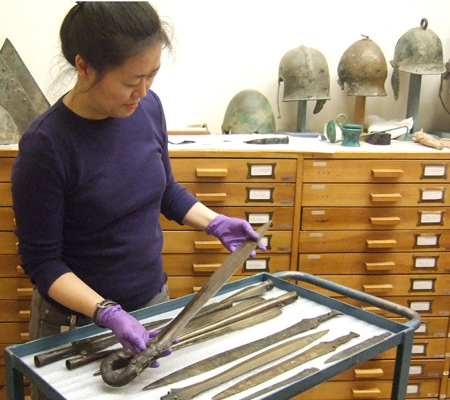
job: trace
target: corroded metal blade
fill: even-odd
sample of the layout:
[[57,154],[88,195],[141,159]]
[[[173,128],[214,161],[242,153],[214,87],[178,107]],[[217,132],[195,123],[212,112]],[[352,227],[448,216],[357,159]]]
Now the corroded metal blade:
[[377,343],[380,342],[391,335],[391,333],[387,332],[377,336],[375,336],[357,344],[341,351],[327,359],[324,363],[329,363],[341,360],[348,357],[358,353],[367,348],[368,348]]
[[[260,240],[262,239],[272,222],[268,221],[257,230],[258,240],[245,240],[235,251],[231,253],[214,273],[200,290],[171,322],[165,327],[147,344],[147,348],[129,361],[129,351],[121,350],[105,358],[101,363],[100,370],[103,379],[109,386],[118,387],[124,386],[129,383],[142,373],[146,368],[160,357],[163,352],[169,349],[179,333],[200,310],[219,290],[230,278],[256,248]],[[116,370],[123,366],[125,360],[127,364],[120,372]]]
[[146,386],[144,390],[153,389],[174,383],[192,377],[219,367],[261,350],[268,348],[273,345],[284,340],[318,327],[321,323],[342,314],[340,312],[333,310],[325,314],[313,318],[305,319],[283,330],[258,340],[237,347],[212,356],[196,363],[190,365]]
[[214,396],[212,400],[219,400],[225,398],[263,383],[274,377],[282,374],[308,361],[309,361],[336,350],[335,349],[339,346],[349,341],[354,338],[359,337],[358,333],[350,332],[349,334],[327,342],[322,342],[301,353],[282,362],[272,367],[266,369],[247,378],[242,380],[236,384]]
[[300,338],[293,339],[288,342],[280,344],[248,359],[217,375],[193,385],[183,388],[177,389],[173,389],[166,395],[161,397],[161,400],[189,400],[196,395],[239,376],[254,369],[285,356],[310,344],[319,339],[329,332],[325,330],[316,333],[304,336]]
[[289,378],[275,384],[271,385],[266,388],[262,389],[257,392],[249,395],[241,400],[252,400],[261,396],[268,393],[281,388],[286,387],[301,380],[302,379],[319,371],[319,368],[309,368],[304,370]]

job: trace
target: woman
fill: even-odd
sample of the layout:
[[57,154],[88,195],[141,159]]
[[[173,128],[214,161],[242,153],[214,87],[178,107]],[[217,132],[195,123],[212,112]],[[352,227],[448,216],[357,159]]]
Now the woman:
[[93,322],[112,330],[122,345],[136,353],[142,351],[152,335],[128,312],[146,306],[168,300],[166,278],[162,264],[162,232],[159,223],[160,213],[175,221],[202,229],[219,238],[225,247],[233,252],[247,237],[257,241],[257,234],[246,221],[217,214],[203,205],[174,179],[171,170],[167,145],[168,140],[164,115],[160,100],[150,88],[160,66],[162,49],[170,47],[170,39],[156,12],[148,3],[126,2],[83,2],[77,4],[69,11],[62,24],[60,34],[63,56],[77,70],[77,81],[74,87],[41,116],[31,124],[21,139],[12,174],[12,191],[22,265],[37,289],[33,295],[30,328],[30,340],[58,333],[62,326],[74,327]]

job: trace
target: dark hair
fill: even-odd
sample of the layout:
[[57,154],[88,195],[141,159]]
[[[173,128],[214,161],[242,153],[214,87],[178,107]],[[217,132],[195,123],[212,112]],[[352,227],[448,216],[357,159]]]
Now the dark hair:
[[129,58],[138,54],[153,44],[159,42],[166,48],[171,49],[171,41],[169,37],[167,28],[151,5],[147,2],[115,2],[94,1],[90,2],[78,2],[67,14],[60,28],[60,36],[62,52],[67,61],[75,67],[75,57],[79,54],[101,76],[112,69],[121,65]]

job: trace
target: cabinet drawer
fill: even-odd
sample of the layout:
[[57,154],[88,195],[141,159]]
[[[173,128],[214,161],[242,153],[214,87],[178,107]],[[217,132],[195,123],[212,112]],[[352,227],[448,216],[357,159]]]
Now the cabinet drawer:
[[0,279],[0,299],[8,300],[13,299],[31,299],[33,286],[27,276],[23,278],[4,278]]
[[449,163],[446,161],[424,160],[315,160],[305,160],[303,177],[305,182],[358,182],[362,183],[369,182],[387,183],[402,182],[449,182]]
[[8,344],[16,344],[25,342],[28,338],[28,323],[0,323],[0,342]]
[[397,207],[418,206],[422,207],[450,205],[448,198],[449,184],[435,184],[431,183],[425,184],[347,184],[303,184],[302,206],[319,206],[341,207],[346,206],[369,207]]
[[174,176],[180,182],[285,182],[295,182],[297,171],[297,161],[292,159],[234,159],[199,158],[191,159],[172,158],[171,163]]
[[31,300],[29,299],[22,300],[0,300],[0,322],[27,322],[29,319],[29,315]]
[[[392,381],[388,380],[372,380],[370,381],[332,381],[324,382],[319,385],[308,390],[303,393],[292,398],[291,400],[339,400],[362,399],[391,399]],[[417,388],[421,391],[413,395],[407,394],[407,398],[416,398],[420,396],[424,398],[431,397],[438,397],[434,395],[439,393],[440,380],[422,380]],[[408,393],[416,389],[416,386],[410,388],[408,384]],[[417,383],[412,383],[412,385],[417,385]]]
[[244,184],[236,183],[187,183],[183,185],[204,204],[210,206],[270,206],[274,207],[285,206],[293,206],[295,197],[295,185],[291,184],[276,183],[272,184],[264,183],[257,184],[253,183]]
[[[430,296],[418,296],[414,295],[404,296],[383,296],[383,298],[389,301],[412,309],[418,313],[423,317],[430,316],[443,316],[447,317],[450,316],[450,302],[448,296],[439,296],[430,294]],[[351,299],[341,297],[340,300],[365,310],[366,311],[371,312],[384,317],[398,317],[398,316],[381,309],[371,306],[370,306],[363,302]]]
[[338,208],[326,207],[305,207],[302,209],[301,230],[335,230],[344,229],[367,230],[406,229],[434,229],[439,228],[446,229],[450,229],[450,208],[446,207],[388,207],[384,208],[368,207],[363,208],[345,207]]
[[[445,359],[445,354],[446,338],[440,338],[420,339],[414,338],[412,349],[412,359],[431,359],[429,358],[437,359]],[[387,351],[376,356],[375,359],[396,359],[396,347]]]
[[[413,295],[417,296],[442,295],[446,296],[450,294],[450,275],[445,274],[439,275],[345,275],[318,275],[323,278],[347,287],[369,294],[377,296],[408,296]],[[325,293],[330,296],[332,292],[317,287],[314,291]],[[313,289],[314,285],[301,282],[301,285]]]
[[[293,207],[210,207],[211,209],[219,214],[224,214],[230,217],[242,218],[250,222],[254,226],[256,227],[270,220],[273,222],[269,230],[292,230],[294,209]],[[170,221],[161,215],[160,221],[163,230],[196,230],[186,225],[180,225],[174,221]]]
[[[442,338],[447,336],[448,329],[449,325],[449,317],[423,317],[420,325],[418,329],[414,332],[414,336],[418,338]],[[405,323],[407,320],[403,318],[394,318],[392,319],[400,323]]]
[[333,253],[311,254],[300,254],[299,263],[299,270],[311,274],[332,274],[338,272],[342,274],[395,274],[446,273],[450,273],[450,252],[425,252],[416,254],[414,253]]
[[13,232],[0,232],[0,254],[17,254],[18,250],[17,246],[18,244],[18,239],[14,234]]
[[[345,371],[332,379],[333,380],[351,380],[390,379],[394,376],[395,360],[371,360]],[[444,360],[440,359],[434,360],[412,360],[409,371],[410,371],[409,377],[411,381],[415,379],[433,379],[440,378],[444,370]]]
[[13,162],[14,162],[14,158],[10,158],[4,157],[0,159],[0,182],[10,182],[11,178],[11,173]]
[[[202,231],[163,231],[164,239],[163,249],[162,252],[167,254],[188,253],[229,253],[217,238]],[[257,254],[263,255],[269,253],[289,253],[291,250],[292,232],[288,231],[271,231],[266,234],[262,240],[267,247],[267,251],[263,252],[257,249]]]
[[[208,276],[192,276],[176,277],[168,276],[168,280],[169,294],[171,299],[177,298],[198,292],[202,286],[206,283],[209,278]],[[228,282],[232,282],[240,279],[243,277],[236,276],[232,276]]]
[[0,254],[0,266],[1,264],[0,273],[0,277],[24,277],[26,276],[23,270],[20,266],[20,255],[6,255]]
[[10,183],[0,183],[0,206],[12,206],[12,202],[11,185]]
[[11,207],[0,207],[0,230],[3,231],[11,230],[11,231],[15,229],[15,226],[14,213]]
[[[225,260],[229,254],[163,254],[163,261],[164,269],[169,276],[184,276],[211,275]],[[251,275],[262,272],[274,273],[278,271],[285,271],[290,269],[290,255],[286,254],[270,254],[258,253],[257,258],[250,258],[245,261],[234,275]]]
[[301,253],[350,252],[389,252],[412,251],[416,252],[429,251],[445,251],[450,249],[450,231],[406,231],[301,231],[299,240],[299,249]]

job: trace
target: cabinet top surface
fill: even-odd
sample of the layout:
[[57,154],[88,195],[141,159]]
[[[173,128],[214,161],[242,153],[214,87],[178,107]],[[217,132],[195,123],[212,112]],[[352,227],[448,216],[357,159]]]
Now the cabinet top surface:
[[[392,140],[390,145],[372,145],[362,140],[359,147],[345,147],[338,143],[332,143],[315,138],[308,138],[289,136],[289,144],[249,144],[244,141],[286,135],[238,134],[233,135],[177,135],[169,136],[169,150],[172,157],[187,157],[206,156],[217,157],[238,156],[244,152],[248,155],[256,157],[269,157],[290,154],[294,156],[302,155],[306,158],[365,158],[369,157],[382,158],[400,157],[405,158],[424,158],[450,159],[450,149],[437,150],[411,141],[402,141]],[[11,145],[0,145],[0,157],[14,157],[19,149],[17,144]]]

